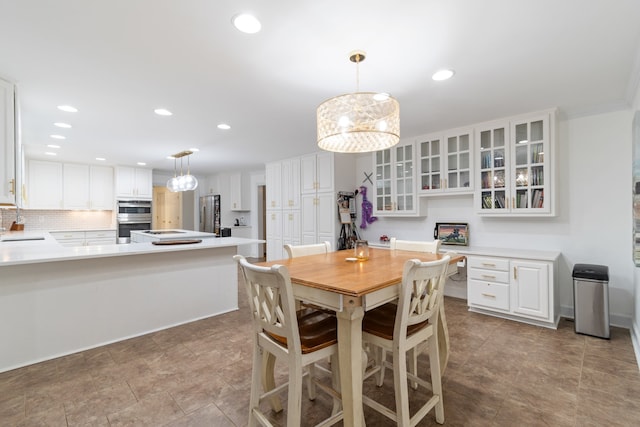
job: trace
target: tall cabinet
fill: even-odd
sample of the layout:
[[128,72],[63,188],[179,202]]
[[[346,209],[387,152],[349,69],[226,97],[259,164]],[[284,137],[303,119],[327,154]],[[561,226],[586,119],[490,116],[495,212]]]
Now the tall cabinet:
[[479,183],[475,199],[475,209],[478,214],[486,216],[508,215],[513,216],[555,216],[555,175],[554,171],[555,159],[555,111],[546,111],[525,116],[483,124],[476,126],[476,142],[477,146],[476,167],[476,177]]
[[17,92],[14,84],[6,80],[0,79],[0,152],[2,155],[0,159],[0,205],[22,205],[22,159],[19,132],[19,111],[17,107]]
[[327,240],[336,248],[340,225],[337,216],[337,190],[353,191],[355,179],[355,159],[351,155],[326,152],[319,152],[304,156],[266,164],[266,214],[267,260],[284,259],[286,255],[282,246],[288,243],[293,245],[318,243]]

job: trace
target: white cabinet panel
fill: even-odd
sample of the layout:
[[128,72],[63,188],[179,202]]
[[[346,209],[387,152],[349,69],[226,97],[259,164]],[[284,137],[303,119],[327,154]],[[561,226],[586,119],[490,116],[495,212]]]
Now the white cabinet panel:
[[89,194],[90,190],[89,165],[67,164],[63,164],[63,208],[71,210],[75,209],[82,210],[90,209],[90,198]]
[[91,165],[89,170],[90,200],[90,209],[99,210],[113,210],[114,198],[114,192],[113,188],[114,178],[114,172],[112,167],[100,166],[95,166]]
[[63,209],[63,163],[34,160],[30,160],[28,164],[28,207],[32,209]]
[[512,305],[514,313],[545,319],[549,317],[549,265],[545,263],[518,261],[511,261],[513,276],[513,294]]
[[17,169],[16,160],[17,149],[16,144],[16,108],[15,87],[13,83],[0,79],[0,154],[2,155],[0,161],[0,204],[7,204],[12,205],[16,203],[16,195],[17,191],[16,176]]
[[116,198],[126,198],[151,199],[153,194],[152,183],[152,169],[147,169],[119,166],[121,167],[116,167]]

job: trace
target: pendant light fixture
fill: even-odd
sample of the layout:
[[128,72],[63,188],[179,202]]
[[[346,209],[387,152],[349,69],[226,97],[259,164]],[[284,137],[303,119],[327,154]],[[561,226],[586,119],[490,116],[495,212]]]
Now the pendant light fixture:
[[365,59],[365,53],[361,51],[355,51],[350,54],[350,61],[356,63],[356,77],[357,83],[356,92],[333,97],[323,102],[317,109],[317,143],[319,148],[329,151],[347,153],[355,153],[376,151],[392,147],[399,142],[400,127],[399,116],[399,104],[397,100],[386,93],[359,92],[359,63]]
[[[195,176],[190,174],[190,169],[189,156],[194,152],[187,150],[170,156],[174,158],[174,177],[169,179],[167,182],[167,188],[172,192],[178,192],[195,190],[199,184]],[[182,169],[183,163],[183,157],[187,157],[188,167],[187,174],[183,175]],[[180,172],[180,176],[178,176],[176,167],[178,158],[180,158],[181,163]]]

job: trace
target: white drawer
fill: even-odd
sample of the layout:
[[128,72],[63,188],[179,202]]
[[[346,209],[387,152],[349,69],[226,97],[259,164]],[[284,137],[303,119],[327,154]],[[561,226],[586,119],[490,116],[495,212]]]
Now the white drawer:
[[105,231],[86,231],[86,238],[89,239],[100,239],[105,238],[114,239],[115,242],[116,234],[115,230],[107,230]]
[[65,231],[63,232],[52,232],[50,233],[52,237],[53,237],[57,240],[78,239],[84,239],[85,237],[85,232],[83,231]]
[[508,271],[509,269],[509,260],[500,258],[479,257],[469,256],[468,259],[468,268],[477,268],[489,270]]
[[481,281],[485,281],[503,283],[509,283],[509,271],[501,271],[484,269],[474,268],[468,268],[468,275],[469,279],[475,279]]
[[468,303],[472,305],[482,306],[509,311],[509,285],[490,283],[470,279],[468,282]]
[[61,240],[57,240],[60,245],[66,247],[73,247],[84,246],[86,240],[82,239],[59,239]]

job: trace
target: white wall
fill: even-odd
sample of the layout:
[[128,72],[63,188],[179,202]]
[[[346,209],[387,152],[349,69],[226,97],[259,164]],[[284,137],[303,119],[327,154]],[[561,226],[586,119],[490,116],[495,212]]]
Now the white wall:
[[[620,111],[558,122],[557,161],[557,186],[558,216],[553,218],[485,218],[474,215],[472,196],[443,196],[427,200],[426,218],[400,219],[381,218],[361,231],[361,237],[373,242],[382,234],[410,239],[432,239],[435,222],[469,222],[470,245],[489,247],[513,247],[544,250],[559,250],[562,254],[557,284],[560,288],[560,300],[563,314],[572,315],[573,300],[571,272],[575,262],[609,265],[611,324],[630,327],[634,310],[634,270],[631,249],[631,196],[630,192],[631,172],[629,161],[631,154],[631,111]],[[373,169],[371,155],[360,155],[357,162],[357,186],[364,180],[364,172],[371,173]],[[362,198],[358,197],[358,212],[361,212]],[[368,191],[372,192],[371,185],[367,182]]]

